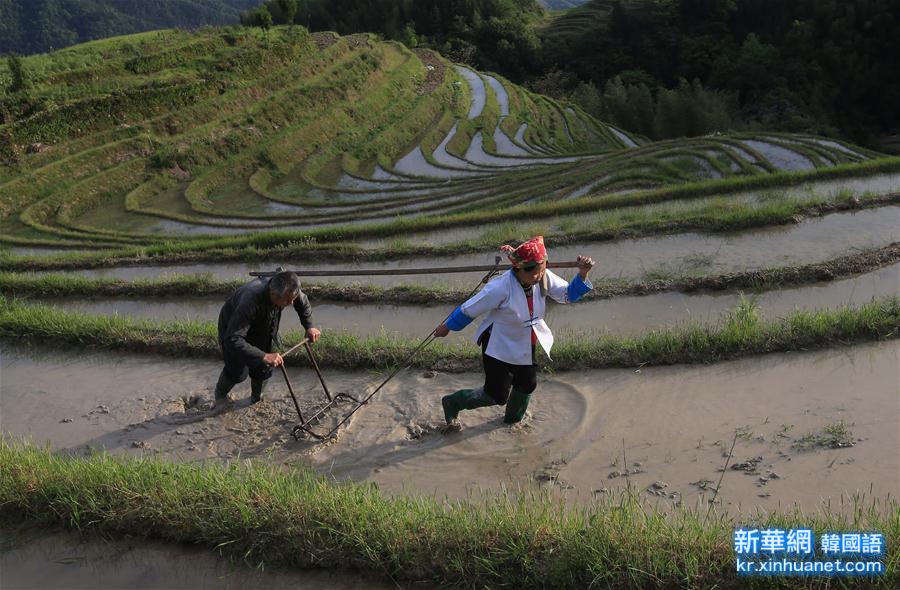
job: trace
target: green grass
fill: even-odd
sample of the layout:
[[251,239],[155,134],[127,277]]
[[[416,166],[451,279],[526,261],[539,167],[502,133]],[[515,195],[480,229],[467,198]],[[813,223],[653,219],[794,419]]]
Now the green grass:
[[[689,324],[630,337],[608,335],[575,337],[558,343],[552,351],[553,360],[548,366],[560,371],[610,367],[628,367],[685,363],[712,363],[754,354],[823,348],[900,337],[900,296],[874,300],[862,306],[810,312],[796,311],[782,319],[763,322],[754,306],[742,305],[726,315],[715,325]],[[121,317],[92,316],[0,297],[0,339],[13,342],[29,342],[186,356],[218,357],[216,324],[209,322],[176,322],[164,323]],[[385,336],[361,337],[345,333],[329,333],[317,345],[320,366],[354,369],[387,369],[395,366],[409,355],[419,341]],[[441,342],[424,349],[413,361],[413,366],[446,370],[470,370],[479,367],[480,351],[472,344],[448,344]],[[299,341],[301,334],[288,332],[284,339],[286,343]],[[293,362],[305,363],[300,356],[289,359]]]
[[697,507],[658,512],[642,504],[632,492],[598,500],[586,509],[568,509],[563,501],[544,493],[505,493],[483,500],[440,501],[427,497],[385,497],[374,484],[334,483],[301,467],[282,468],[248,461],[230,464],[177,464],[150,458],[115,458],[103,453],[77,459],[25,444],[0,441],[0,518],[9,523],[60,525],[86,533],[138,536],[206,547],[254,566],[347,569],[369,572],[398,582],[497,588],[829,588],[835,580],[815,577],[737,578],[731,539],[735,528],[750,525],[759,528],[811,528],[817,536],[827,531],[877,530],[886,536],[885,575],[877,579],[842,578],[847,587],[894,587],[898,580],[900,525],[897,502],[856,496],[846,514],[781,511],[734,517]]
[[[585,299],[600,298],[667,291],[729,290],[748,289],[759,291],[777,289],[839,279],[873,271],[900,261],[900,244],[896,243],[877,249],[869,250],[808,265],[766,268],[723,275],[696,275],[699,266],[708,261],[708,257],[696,256],[687,260],[692,264],[687,273],[655,270],[644,276],[640,282],[630,283],[621,279],[593,278],[594,290],[586,295]],[[132,297],[203,296],[228,294],[242,284],[242,280],[221,281],[208,274],[166,276],[162,278],[129,281],[105,278],[92,278],[63,274],[40,274],[0,273],[0,294],[24,297],[96,297],[125,296]],[[464,291],[413,284],[404,284],[388,287],[369,284],[342,285],[327,283],[314,283],[304,285],[304,291],[315,301],[331,301],[392,304],[445,304],[461,302],[466,295]],[[0,258],[12,255],[0,243]]]
[[832,449],[849,447],[854,446],[856,441],[850,428],[853,425],[847,425],[842,421],[838,421],[840,422],[828,424],[819,432],[809,433],[794,441],[793,444],[794,448],[805,450],[812,450],[818,448],[828,448]]
[[[483,211],[431,217],[413,217],[379,225],[334,227],[308,232],[287,231],[259,233],[255,235],[200,238],[144,247],[85,253],[61,254],[44,257],[12,257],[0,262],[0,270],[12,271],[99,267],[130,263],[137,257],[146,265],[187,261],[257,260],[297,254],[296,244],[303,244],[302,256],[308,260],[324,260],[356,256],[370,260],[449,255],[493,250],[498,243],[525,238],[533,223],[528,222],[511,234],[509,224],[487,225],[488,229],[477,238],[439,246],[399,243],[400,248],[390,246],[365,250],[349,241],[355,238],[404,235],[413,232],[457,226],[457,220],[468,219],[468,225],[488,224],[491,220]],[[545,238],[551,243],[594,242],[691,231],[721,232],[792,223],[798,214],[823,213],[896,203],[900,195],[867,195],[857,200],[852,195],[812,196],[801,199],[765,200],[760,205],[719,199],[675,210],[659,207],[622,206],[628,204],[666,202],[667,198],[647,197],[644,192],[608,197],[593,205],[596,215],[584,215],[574,224],[567,225],[564,230],[545,232]],[[544,217],[528,214],[529,219]],[[340,246],[333,244],[339,239],[343,242]],[[533,205],[538,210],[545,205]]]

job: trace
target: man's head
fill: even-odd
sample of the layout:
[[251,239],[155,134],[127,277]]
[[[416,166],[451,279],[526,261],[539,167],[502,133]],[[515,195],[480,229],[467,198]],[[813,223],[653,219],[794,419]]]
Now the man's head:
[[292,305],[298,294],[299,296],[301,284],[298,276],[292,272],[284,271],[276,274],[270,279],[269,286],[269,294],[271,302],[280,308],[284,308]]

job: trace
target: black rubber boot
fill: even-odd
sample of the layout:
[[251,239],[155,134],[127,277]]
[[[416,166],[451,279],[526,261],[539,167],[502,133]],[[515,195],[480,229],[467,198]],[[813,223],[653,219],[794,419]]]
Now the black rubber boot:
[[522,420],[528,407],[532,394],[525,394],[513,388],[505,408],[504,422],[508,424],[518,423]]
[[495,405],[496,401],[485,393],[483,387],[475,389],[469,389],[459,390],[442,398],[442,405],[446,421],[448,425],[457,418],[460,411],[464,409],[474,409],[486,406]]
[[251,379],[251,402],[255,404],[262,401],[262,393],[265,387],[267,380],[257,379]]
[[225,403],[228,399],[228,394],[235,385],[235,383],[230,380],[223,368],[218,379],[214,392],[215,404]]

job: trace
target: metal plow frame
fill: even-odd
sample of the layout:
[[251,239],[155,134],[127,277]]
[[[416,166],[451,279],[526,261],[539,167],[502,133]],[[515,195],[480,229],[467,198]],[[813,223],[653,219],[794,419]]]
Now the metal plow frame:
[[312,429],[329,410],[342,400],[350,400],[358,404],[360,403],[358,399],[349,393],[342,392],[332,395],[327,386],[313,354],[309,339],[305,339],[284,353],[283,357],[301,346],[305,347],[309,360],[317,375],[328,401],[325,405],[316,410],[308,420],[304,418],[288,375],[283,363],[280,367],[301,423],[293,428],[291,433],[295,440],[300,440],[306,434],[318,440],[325,440],[333,436],[334,430],[324,435],[317,433]]

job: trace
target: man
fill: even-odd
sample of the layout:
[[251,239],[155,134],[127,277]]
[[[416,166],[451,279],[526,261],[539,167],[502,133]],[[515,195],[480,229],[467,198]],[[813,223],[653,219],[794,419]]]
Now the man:
[[283,365],[283,357],[272,349],[279,343],[278,331],[283,308],[293,305],[310,341],[315,342],[320,338],[320,331],[313,326],[311,306],[307,297],[301,290],[299,277],[291,272],[279,272],[269,279],[263,278],[256,279],[237,289],[227,300],[220,311],[218,326],[219,343],[222,350],[225,364],[215,388],[216,407],[227,404],[229,391],[249,375],[251,380],[251,402],[256,403],[261,401],[265,382],[270,377],[274,368]]
[[441,398],[446,423],[445,432],[459,431],[461,427],[457,419],[459,411],[494,405],[505,406],[504,423],[512,424],[522,421],[537,383],[537,368],[534,357],[536,344],[540,344],[549,357],[553,336],[544,320],[545,299],[548,295],[559,304],[574,303],[593,288],[587,276],[594,264],[590,257],[578,255],[578,273],[569,283],[547,269],[548,256],[541,236],[537,236],[515,248],[508,246],[501,247],[514,267],[489,283],[478,293],[457,308],[446,321],[438,326],[433,334],[442,338],[452,331],[462,330],[479,315],[487,314],[474,339],[481,347],[485,376],[484,385],[476,389],[464,389]]

